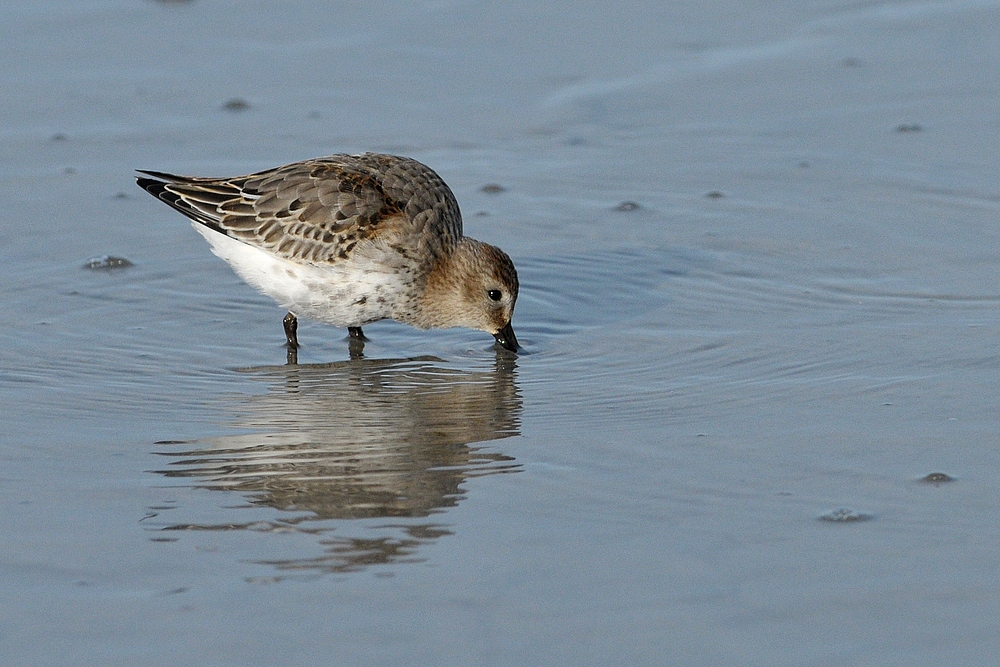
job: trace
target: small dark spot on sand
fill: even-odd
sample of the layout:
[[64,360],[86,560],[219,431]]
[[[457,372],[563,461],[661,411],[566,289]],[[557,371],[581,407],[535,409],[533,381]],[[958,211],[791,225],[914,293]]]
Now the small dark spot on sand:
[[173,445],[190,444],[194,441],[174,440],[160,440],[153,443],[155,445]]
[[839,508],[818,517],[819,520],[828,522],[841,523],[865,522],[871,520],[875,517],[872,514],[861,512],[847,508]]
[[236,113],[245,111],[250,109],[250,104],[246,99],[236,97],[238,98],[231,98],[223,104],[223,109],[227,111]]
[[76,173],[76,169],[72,167],[65,167],[62,173],[65,175],[72,175]]
[[623,212],[627,212],[636,211],[642,207],[636,202],[632,201],[623,201],[614,208],[615,211]]
[[855,68],[863,66],[865,64],[863,60],[853,57],[847,57],[842,60],[842,64],[844,67]]
[[113,199],[118,200],[126,200],[131,198],[128,194],[123,191],[118,191],[113,197]]
[[125,258],[106,255],[104,256],[92,258],[84,264],[84,268],[95,270],[107,270],[132,267],[133,263]]
[[910,133],[921,132],[923,129],[921,125],[913,123],[908,124],[904,123],[896,126],[895,131],[901,133]]
[[934,472],[926,475],[919,480],[921,482],[931,484],[938,486],[945,483],[956,481],[955,478],[945,473],[939,472]]
[[168,543],[175,542],[179,541],[179,538],[169,537],[154,537],[149,540],[153,542],[159,542]]
[[705,194],[705,197],[711,199],[720,199],[725,196],[722,192],[717,190],[713,190]]
[[487,211],[478,211],[475,215],[475,216],[480,217],[486,217],[490,215]]
[[488,183],[480,188],[480,191],[489,194],[498,194],[504,192],[505,188],[501,185],[496,183]]
[[800,168],[804,168],[802,169],[808,168],[811,166],[809,162],[805,161],[800,161],[797,166]]
[[307,115],[308,118],[313,120],[320,119],[321,115],[319,111],[312,110],[314,111],[310,111]]
[[65,133],[59,132],[51,136],[51,141],[58,142],[67,141],[68,137]]

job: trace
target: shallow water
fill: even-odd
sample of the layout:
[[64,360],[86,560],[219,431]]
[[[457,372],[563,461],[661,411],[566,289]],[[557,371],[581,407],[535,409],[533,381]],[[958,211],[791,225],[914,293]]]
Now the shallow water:
[[[0,413],[0,519],[1,661],[5,664],[593,664],[988,664],[1000,648],[998,457],[1000,374],[997,194],[998,2],[629,4],[614,9],[431,2],[409,7],[97,0],[0,8],[0,120],[6,158],[0,162]],[[399,151],[432,165],[457,192],[468,234],[504,247],[517,264],[522,286],[514,323],[524,354],[497,352],[487,334],[458,330],[423,332],[387,322],[368,327],[363,359],[352,359],[344,330],[302,322],[300,365],[286,367],[279,309],[241,283],[180,217],[133,186],[135,167],[205,175],[236,174],[333,151]],[[954,481],[921,481],[934,472]]]

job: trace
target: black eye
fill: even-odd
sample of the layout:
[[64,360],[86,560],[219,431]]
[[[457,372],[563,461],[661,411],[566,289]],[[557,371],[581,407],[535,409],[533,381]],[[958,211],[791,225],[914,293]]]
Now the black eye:
[[494,301],[499,301],[502,297],[502,291],[495,289],[490,289],[488,293],[489,298]]

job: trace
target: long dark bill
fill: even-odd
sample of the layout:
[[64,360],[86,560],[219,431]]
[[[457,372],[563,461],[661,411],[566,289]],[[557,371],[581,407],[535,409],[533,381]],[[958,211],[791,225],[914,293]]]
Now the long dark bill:
[[506,325],[494,334],[495,339],[499,345],[508,350],[514,352],[518,351],[519,346],[510,322],[509,321]]

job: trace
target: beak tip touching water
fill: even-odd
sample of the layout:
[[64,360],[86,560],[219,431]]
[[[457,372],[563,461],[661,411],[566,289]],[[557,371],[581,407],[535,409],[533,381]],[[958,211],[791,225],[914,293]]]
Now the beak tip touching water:
[[498,344],[505,349],[514,352],[518,352],[519,346],[511,325],[509,322],[496,333],[493,334]]

